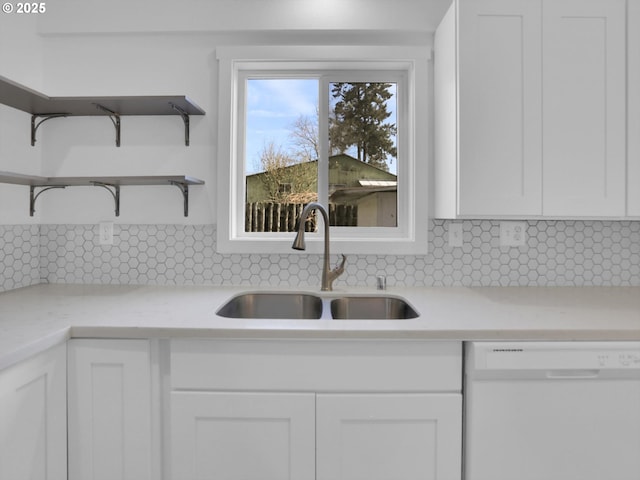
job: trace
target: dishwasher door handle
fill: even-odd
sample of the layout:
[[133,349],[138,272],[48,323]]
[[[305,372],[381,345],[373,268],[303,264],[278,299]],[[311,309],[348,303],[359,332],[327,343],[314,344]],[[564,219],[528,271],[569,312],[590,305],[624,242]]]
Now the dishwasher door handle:
[[546,372],[546,378],[551,379],[567,380],[576,379],[594,379],[598,378],[600,374],[600,370],[596,369],[561,369],[557,370],[550,370]]

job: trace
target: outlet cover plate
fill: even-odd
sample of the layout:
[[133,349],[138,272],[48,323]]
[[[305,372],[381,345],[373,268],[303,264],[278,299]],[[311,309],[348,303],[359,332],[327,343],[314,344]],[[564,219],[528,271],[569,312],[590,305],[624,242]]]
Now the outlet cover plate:
[[113,222],[99,222],[99,241],[100,245],[113,245]]
[[463,229],[461,223],[450,223],[448,226],[448,243],[449,247],[463,247]]
[[506,222],[500,222],[500,246],[511,247],[523,246],[526,245],[527,235],[526,236],[527,223],[519,221],[510,221]]

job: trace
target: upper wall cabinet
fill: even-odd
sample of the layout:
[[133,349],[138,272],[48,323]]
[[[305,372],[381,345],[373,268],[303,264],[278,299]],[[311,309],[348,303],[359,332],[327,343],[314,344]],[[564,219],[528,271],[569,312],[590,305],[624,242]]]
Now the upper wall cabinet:
[[629,28],[628,37],[628,115],[628,165],[627,178],[628,200],[628,216],[640,217],[640,0],[629,1],[628,12],[628,24]]
[[591,215],[596,216],[625,216],[626,111],[625,76],[626,69],[625,0],[550,0],[544,2],[543,39],[543,214],[553,216]]
[[441,218],[510,216],[527,217],[604,217],[625,216],[625,0],[455,0],[436,32],[435,43],[436,158],[435,215]]
[[435,73],[436,77],[436,217],[497,215],[539,215],[541,207],[541,81],[540,77],[541,39],[540,3],[523,0],[461,0],[454,3],[436,33]]

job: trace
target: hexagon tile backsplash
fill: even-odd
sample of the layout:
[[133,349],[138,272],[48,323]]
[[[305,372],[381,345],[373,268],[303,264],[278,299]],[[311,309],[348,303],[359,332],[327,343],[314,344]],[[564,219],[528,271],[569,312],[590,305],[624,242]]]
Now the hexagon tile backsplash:
[[[35,225],[1,226],[2,242],[0,246],[0,287],[2,291],[38,283],[143,284],[165,285],[233,285],[318,287],[322,255],[295,254],[287,255],[223,255],[215,252],[215,225],[123,225],[115,224],[113,245],[99,245],[97,225]],[[430,242],[428,255],[349,255],[345,274],[336,281],[336,285],[373,286],[377,275],[385,275],[390,286],[640,286],[640,221],[527,221],[527,245],[520,247],[503,247],[499,246],[500,222],[488,220],[462,221],[463,247],[449,247],[447,236],[447,221],[433,219],[430,223]]]
[[40,283],[40,258],[39,225],[0,225],[0,292],[34,284]]

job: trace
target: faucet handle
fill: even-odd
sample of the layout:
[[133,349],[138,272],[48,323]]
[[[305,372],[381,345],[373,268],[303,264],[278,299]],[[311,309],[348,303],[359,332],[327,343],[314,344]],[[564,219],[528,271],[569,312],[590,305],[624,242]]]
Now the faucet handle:
[[343,273],[344,272],[344,268],[346,261],[346,255],[342,254],[341,253],[342,259],[342,260],[339,265],[334,268],[333,273],[335,273],[335,277],[337,277]]
[[346,261],[346,256],[343,254],[341,254],[342,258],[341,262],[334,269],[329,272],[328,273],[327,278],[328,276],[329,290],[333,289],[332,288],[332,282],[344,272],[344,268]]

